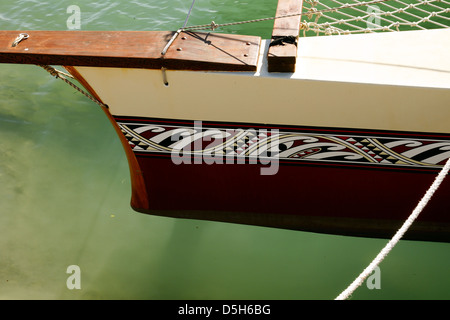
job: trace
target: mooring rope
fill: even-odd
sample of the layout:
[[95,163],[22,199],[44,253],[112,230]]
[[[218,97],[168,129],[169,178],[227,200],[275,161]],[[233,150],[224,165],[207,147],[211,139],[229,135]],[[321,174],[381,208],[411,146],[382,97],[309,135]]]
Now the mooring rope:
[[343,300],[348,299],[351,295],[364,281],[384,259],[399,241],[420,214],[441,184],[447,175],[450,169],[450,157],[430,187],[407,220],[404,223],[394,236],[362,273],[358,276],[350,286],[339,295],[335,300]]

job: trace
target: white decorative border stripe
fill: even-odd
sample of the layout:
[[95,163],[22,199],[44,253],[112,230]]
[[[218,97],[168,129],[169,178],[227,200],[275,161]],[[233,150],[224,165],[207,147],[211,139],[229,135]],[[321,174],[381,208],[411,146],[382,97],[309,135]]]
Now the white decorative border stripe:
[[204,127],[200,125],[187,126],[179,125],[166,125],[119,121],[119,126],[127,139],[132,149],[137,153],[169,153],[182,151],[194,155],[217,155],[247,157],[260,157],[263,153],[270,158],[276,156],[279,160],[358,164],[387,166],[441,168],[450,156],[450,140],[436,139],[408,138],[384,136],[364,136],[353,134],[327,134],[306,132],[282,131],[270,129],[232,129],[212,127]]

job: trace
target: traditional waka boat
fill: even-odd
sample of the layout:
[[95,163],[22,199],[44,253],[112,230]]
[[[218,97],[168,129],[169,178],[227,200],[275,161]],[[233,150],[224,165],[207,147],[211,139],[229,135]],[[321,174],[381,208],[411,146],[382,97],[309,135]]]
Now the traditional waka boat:
[[[226,34],[210,31],[223,26],[215,23],[165,32],[159,31],[0,31],[0,63],[35,64],[76,87],[82,86],[85,93],[101,106],[121,140],[129,163],[132,186],[131,206],[138,212],[170,217],[199,219],[346,235],[374,237],[391,237],[416,206],[450,156],[450,3],[444,0],[410,1],[382,0],[344,4],[334,1],[332,7],[313,1],[280,0],[275,16],[272,40],[264,40],[257,36]],[[450,179],[446,179],[405,236],[409,240],[450,241]],[[64,66],[69,76],[51,66]],[[320,36],[303,36],[312,33]]]

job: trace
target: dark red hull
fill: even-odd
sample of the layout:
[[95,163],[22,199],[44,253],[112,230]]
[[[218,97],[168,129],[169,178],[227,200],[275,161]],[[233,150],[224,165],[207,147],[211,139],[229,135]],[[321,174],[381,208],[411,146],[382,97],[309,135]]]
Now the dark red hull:
[[[317,232],[368,237],[392,237],[395,232],[409,216],[434,180],[439,171],[439,166],[412,166],[380,165],[372,163],[345,163],[342,159],[326,161],[313,161],[307,159],[279,158],[279,166],[276,173],[271,175],[261,175],[261,169],[268,166],[260,163],[252,163],[248,158],[244,164],[210,164],[203,154],[189,154],[190,163],[176,164],[170,153],[149,151],[139,147],[123,129],[131,129],[139,123],[143,125],[155,124],[159,126],[192,126],[192,122],[169,122],[167,120],[116,118],[133,150],[140,168],[147,195],[147,205],[132,206],[138,211],[163,216],[210,220]],[[446,179],[425,209],[405,236],[406,239],[450,241],[450,180]],[[370,132],[319,129],[328,134],[332,131],[333,137],[356,136],[360,139],[376,135],[379,141],[388,141],[387,145],[395,145],[392,139],[422,141],[435,144],[448,141],[449,136],[404,133]],[[277,126],[280,131],[310,133],[317,137],[318,128],[284,128]],[[146,141],[156,141],[155,134],[137,130]],[[204,126],[228,128],[236,125],[213,123]],[[239,124],[240,128],[258,127]],[[430,159],[434,150],[425,155]],[[271,130],[275,126],[263,126]]]

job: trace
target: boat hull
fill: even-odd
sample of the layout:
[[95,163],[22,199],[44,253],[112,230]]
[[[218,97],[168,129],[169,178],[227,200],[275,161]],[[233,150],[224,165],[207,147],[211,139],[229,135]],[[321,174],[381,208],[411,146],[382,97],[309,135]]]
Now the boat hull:
[[[129,158],[133,192],[131,204],[136,211],[162,216],[210,220],[336,234],[373,237],[391,237],[415,208],[450,155],[450,89],[447,59],[415,59],[403,55],[401,48],[419,38],[430,41],[419,49],[419,56],[433,55],[437,40],[450,31],[445,30],[431,33],[409,33],[355,37],[301,39],[296,72],[291,74],[269,74],[264,61],[269,47],[263,42],[257,70],[253,72],[194,72],[179,70],[74,67],[68,68],[90,92],[109,107],[105,110],[119,134]],[[450,241],[450,204],[448,200],[450,184],[447,178],[404,238],[409,239],[439,241]],[[376,49],[397,46],[398,54],[377,54]],[[343,45],[327,57],[324,48],[335,42]],[[367,50],[352,57],[355,48]]]
[[[374,132],[325,128],[270,126],[258,124],[214,123],[161,119],[114,117],[135,155],[144,180],[148,197],[148,206],[133,206],[136,211],[163,216],[210,220],[345,235],[377,237],[391,237],[409,215],[432,183],[447,155],[441,150],[443,146],[450,146],[450,136],[433,134],[424,136],[410,133]],[[450,182],[446,180],[404,238],[421,240],[449,241],[450,224],[448,195],[450,191]],[[413,158],[406,159],[407,154],[416,154]],[[429,163],[431,158],[436,160],[434,164]],[[266,154],[270,147],[272,154]]]

